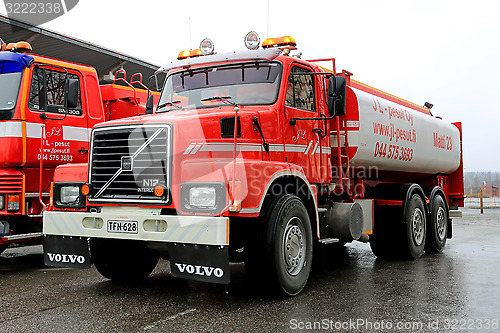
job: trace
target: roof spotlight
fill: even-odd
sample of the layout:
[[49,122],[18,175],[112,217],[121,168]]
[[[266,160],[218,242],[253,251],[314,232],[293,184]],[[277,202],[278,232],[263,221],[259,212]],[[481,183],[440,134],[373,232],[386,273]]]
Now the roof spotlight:
[[424,107],[427,107],[425,108],[431,109],[433,106],[434,105],[428,102],[425,102]]
[[253,31],[250,31],[250,32],[246,34],[244,41],[246,47],[251,50],[254,50],[258,48],[260,44],[260,38],[257,32]]
[[214,45],[211,39],[210,38],[206,38],[201,41],[200,46],[199,48],[202,54],[206,56],[206,55],[210,55],[214,53]]

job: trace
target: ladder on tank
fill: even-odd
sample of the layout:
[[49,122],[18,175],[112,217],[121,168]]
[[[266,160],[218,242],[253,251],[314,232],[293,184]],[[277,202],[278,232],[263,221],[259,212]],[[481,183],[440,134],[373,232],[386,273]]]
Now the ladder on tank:
[[[336,129],[330,131],[332,149],[331,153],[332,167],[332,181],[336,183],[335,192],[345,193],[350,187],[350,168],[349,163],[350,161],[349,154],[348,133],[345,115],[333,119]],[[334,146],[336,140],[336,147]]]
[[[347,127],[346,116],[342,115],[334,118],[330,124],[331,129],[335,125],[336,129],[330,131],[331,158],[332,172],[332,181],[335,185],[335,192],[340,194],[348,192],[350,187],[350,166],[349,149]],[[335,58],[326,58],[324,59],[319,59],[307,60],[310,62],[332,62],[332,70],[322,67],[327,72],[329,72],[338,76],[342,76],[346,78],[347,85],[350,85],[350,79],[351,73],[345,70],[340,73],[336,74],[336,67]],[[336,136],[337,143],[337,147],[334,147],[334,136]]]

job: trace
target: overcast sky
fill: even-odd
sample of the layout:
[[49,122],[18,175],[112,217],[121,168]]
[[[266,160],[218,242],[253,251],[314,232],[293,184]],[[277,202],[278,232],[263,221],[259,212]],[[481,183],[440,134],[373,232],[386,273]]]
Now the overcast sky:
[[[448,122],[462,121],[463,127],[464,171],[500,171],[500,109],[498,100],[500,93],[500,0],[453,1],[435,0],[368,0],[330,1],[260,0],[238,1],[196,0],[174,1],[146,0],[139,1],[117,0],[80,0],[77,6],[63,16],[43,25],[43,27],[133,56],[158,65],[162,65],[175,59],[182,49],[197,48],[202,38],[209,37],[214,41],[217,52],[225,52],[244,49],[243,38],[248,31],[256,30],[262,38],[289,35],[294,36],[304,59],[336,57],[337,71],[344,69],[354,73],[354,79],[421,105],[426,101],[434,104],[433,113]],[[1,12],[6,13],[2,3]]]

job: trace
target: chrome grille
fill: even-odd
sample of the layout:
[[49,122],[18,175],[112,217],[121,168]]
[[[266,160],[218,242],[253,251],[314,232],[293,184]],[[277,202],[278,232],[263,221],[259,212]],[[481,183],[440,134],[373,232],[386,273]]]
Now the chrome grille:
[[[89,181],[92,186],[92,192],[89,197],[89,201],[140,202],[167,202],[169,189],[171,145],[170,138],[170,125],[145,125],[136,127],[128,126],[107,127],[95,129],[92,137],[90,174]],[[160,198],[154,195],[154,188],[158,185],[162,185],[165,189],[166,196]]]

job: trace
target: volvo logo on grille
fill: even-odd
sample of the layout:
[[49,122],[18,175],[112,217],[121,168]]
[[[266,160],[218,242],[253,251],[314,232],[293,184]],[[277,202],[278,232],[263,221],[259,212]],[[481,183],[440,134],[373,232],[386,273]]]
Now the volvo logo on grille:
[[131,156],[125,156],[121,157],[121,167],[122,171],[132,171],[133,167],[133,160]]

